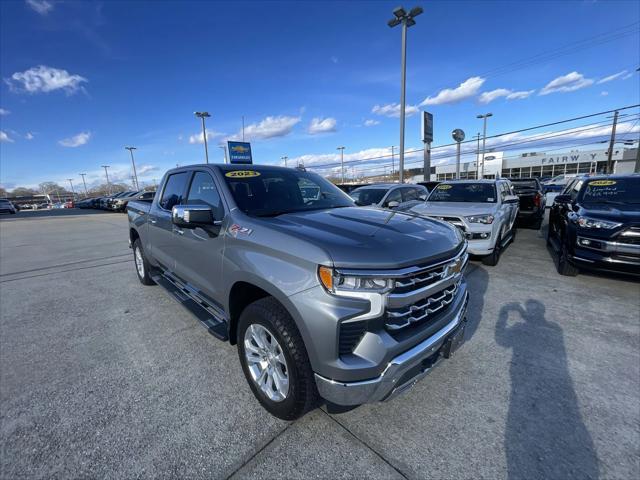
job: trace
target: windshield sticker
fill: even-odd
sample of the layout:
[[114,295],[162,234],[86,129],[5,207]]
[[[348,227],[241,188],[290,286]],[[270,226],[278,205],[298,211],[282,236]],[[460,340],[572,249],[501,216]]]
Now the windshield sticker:
[[495,201],[493,197],[489,197],[491,198],[487,198],[488,203],[489,202],[493,202]]
[[260,173],[256,171],[246,170],[240,170],[236,171],[231,171],[226,173],[225,175],[226,177],[235,178],[239,178],[256,177],[261,175]]
[[[236,238],[238,234],[249,235],[252,233],[252,229],[247,228],[241,226],[237,224],[234,224],[229,228],[229,232]],[[229,172],[232,173],[234,172]]]
[[442,190],[446,190],[452,188],[452,185],[443,184],[439,184],[437,187],[437,189]]
[[617,182],[613,180],[596,180],[598,181],[593,181],[589,183],[589,187],[594,187],[611,186],[616,184]]

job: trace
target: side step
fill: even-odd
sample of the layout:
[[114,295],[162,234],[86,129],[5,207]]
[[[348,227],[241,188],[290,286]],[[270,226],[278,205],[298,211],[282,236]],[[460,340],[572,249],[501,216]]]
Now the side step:
[[172,297],[176,300],[199,320],[206,329],[207,327],[208,332],[217,338],[224,341],[228,340],[228,335],[227,322],[223,319],[215,315],[192,296],[186,288],[182,288],[177,282],[169,278],[165,275],[159,273],[152,275],[152,279],[170,293]]

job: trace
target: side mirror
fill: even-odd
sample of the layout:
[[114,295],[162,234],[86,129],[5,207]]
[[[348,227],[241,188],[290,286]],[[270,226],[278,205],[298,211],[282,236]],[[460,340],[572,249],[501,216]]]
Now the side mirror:
[[423,201],[426,201],[428,194],[423,194],[419,196],[419,199]]
[[395,201],[391,201],[387,203],[387,208],[393,209],[398,207],[399,206],[399,202]]
[[557,195],[554,200],[554,203],[563,204],[568,204],[572,202],[571,196],[570,195],[566,195],[562,194],[564,195]]
[[183,228],[193,228],[205,226],[215,225],[220,223],[214,222],[213,213],[211,207],[207,205],[179,205],[172,208],[172,223],[177,226]]

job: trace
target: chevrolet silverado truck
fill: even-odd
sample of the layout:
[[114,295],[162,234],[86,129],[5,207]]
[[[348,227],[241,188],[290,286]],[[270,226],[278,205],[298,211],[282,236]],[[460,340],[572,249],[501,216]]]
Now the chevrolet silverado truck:
[[511,181],[515,193],[519,199],[519,209],[517,217],[517,221],[523,224],[529,224],[534,230],[539,230],[543,222],[545,213],[546,201],[542,186],[537,178],[514,178],[509,180]]
[[302,170],[268,166],[207,164],[176,168],[166,173],[152,203],[131,200],[128,205],[129,235],[137,276],[143,285],[161,284],[217,338],[237,345],[240,363],[252,392],[265,409],[279,418],[293,420],[325,401],[330,408],[347,409],[364,403],[389,400],[416,383],[442,358],[449,358],[464,339],[468,293],[463,274],[468,259],[466,241],[459,231],[446,223],[382,209],[356,206],[347,195],[320,176]]
[[483,265],[496,266],[502,252],[508,243],[514,240],[517,232],[515,222],[519,209],[519,199],[514,193],[511,182],[503,179],[493,180],[463,180],[442,182],[435,187],[425,202],[411,208],[408,212],[422,216],[446,221],[459,228],[464,234],[468,242],[470,254],[482,257]]
[[552,247],[557,256],[557,270],[561,275],[574,276],[578,274],[580,268],[629,274],[640,276],[640,175],[622,175],[575,177],[555,200],[550,212],[547,244]]

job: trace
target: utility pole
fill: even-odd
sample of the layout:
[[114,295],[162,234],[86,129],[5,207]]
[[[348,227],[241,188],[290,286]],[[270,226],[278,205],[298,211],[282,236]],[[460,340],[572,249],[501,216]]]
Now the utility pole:
[[612,158],[615,140],[616,130],[619,113],[617,110],[614,112],[610,143],[607,158],[607,174],[613,174],[613,165]]
[[75,192],[73,186],[72,179],[70,178],[71,179],[66,179],[69,181],[72,193],[72,197],[75,201]]
[[414,18],[424,12],[421,7],[415,7],[408,13],[401,7],[397,7],[393,12],[394,18],[387,22],[388,26],[392,28],[398,25],[402,25],[401,56],[401,86],[400,109],[400,124],[399,179],[399,183],[404,183],[404,150],[405,128],[406,92],[406,56],[407,28],[416,24]]
[[222,144],[224,145],[219,145],[219,148],[223,149],[224,153],[224,163],[226,164],[228,163],[227,154],[227,149],[226,145]]
[[483,119],[483,136],[482,151],[481,174],[480,178],[484,178],[484,169],[486,149],[486,136],[487,118],[491,117],[493,113],[488,113],[483,115],[477,115],[477,119]]
[[133,150],[135,150],[138,148],[131,146],[125,147],[126,150],[129,150],[131,157],[132,164],[135,183],[134,188],[135,186],[136,190],[140,190],[138,180],[136,168],[133,154]]
[[640,173],[640,141],[639,141],[636,147],[636,158],[634,172],[636,173]]
[[480,153],[480,141],[481,135],[479,131],[478,133],[473,137],[477,139],[476,160],[476,179],[480,178],[479,177],[479,167],[480,163],[479,159]]
[[285,168],[288,168],[287,162],[288,158],[287,156],[283,156],[282,158],[281,156],[281,160],[284,160],[285,164]]
[[336,149],[341,151],[341,180],[343,185],[345,183],[344,164],[344,151],[345,147],[343,146],[337,147],[338,148]]
[[452,137],[455,142],[457,147],[456,150],[456,180],[460,180],[460,167],[461,147],[461,143],[465,138],[465,132],[461,129],[454,129],[452,133]]
[[111,167],[108,165],[103,165],[100,167],[104,168],[107,182],[108,190],[108,194],[111,195],[111,186],[110,181],[108,175],[108,171],[107,169]]
[[85,192],[85,198],[88,198],[88,192],[86,184],[85,177],[86,173],[81,173],[79,174],[82,178]]
[[392,144],[391,149],[392,167],[391,176],[393,181],[395,178],[395,160],[394,147]]
[[205,123],[205,118],[208,118],[212,116],[207,112],[194,112],[195,116],[201,118],[202,124],[203,136],[205,151],[205,155],[207,165],[209,163],[208,154],[207,137]]

